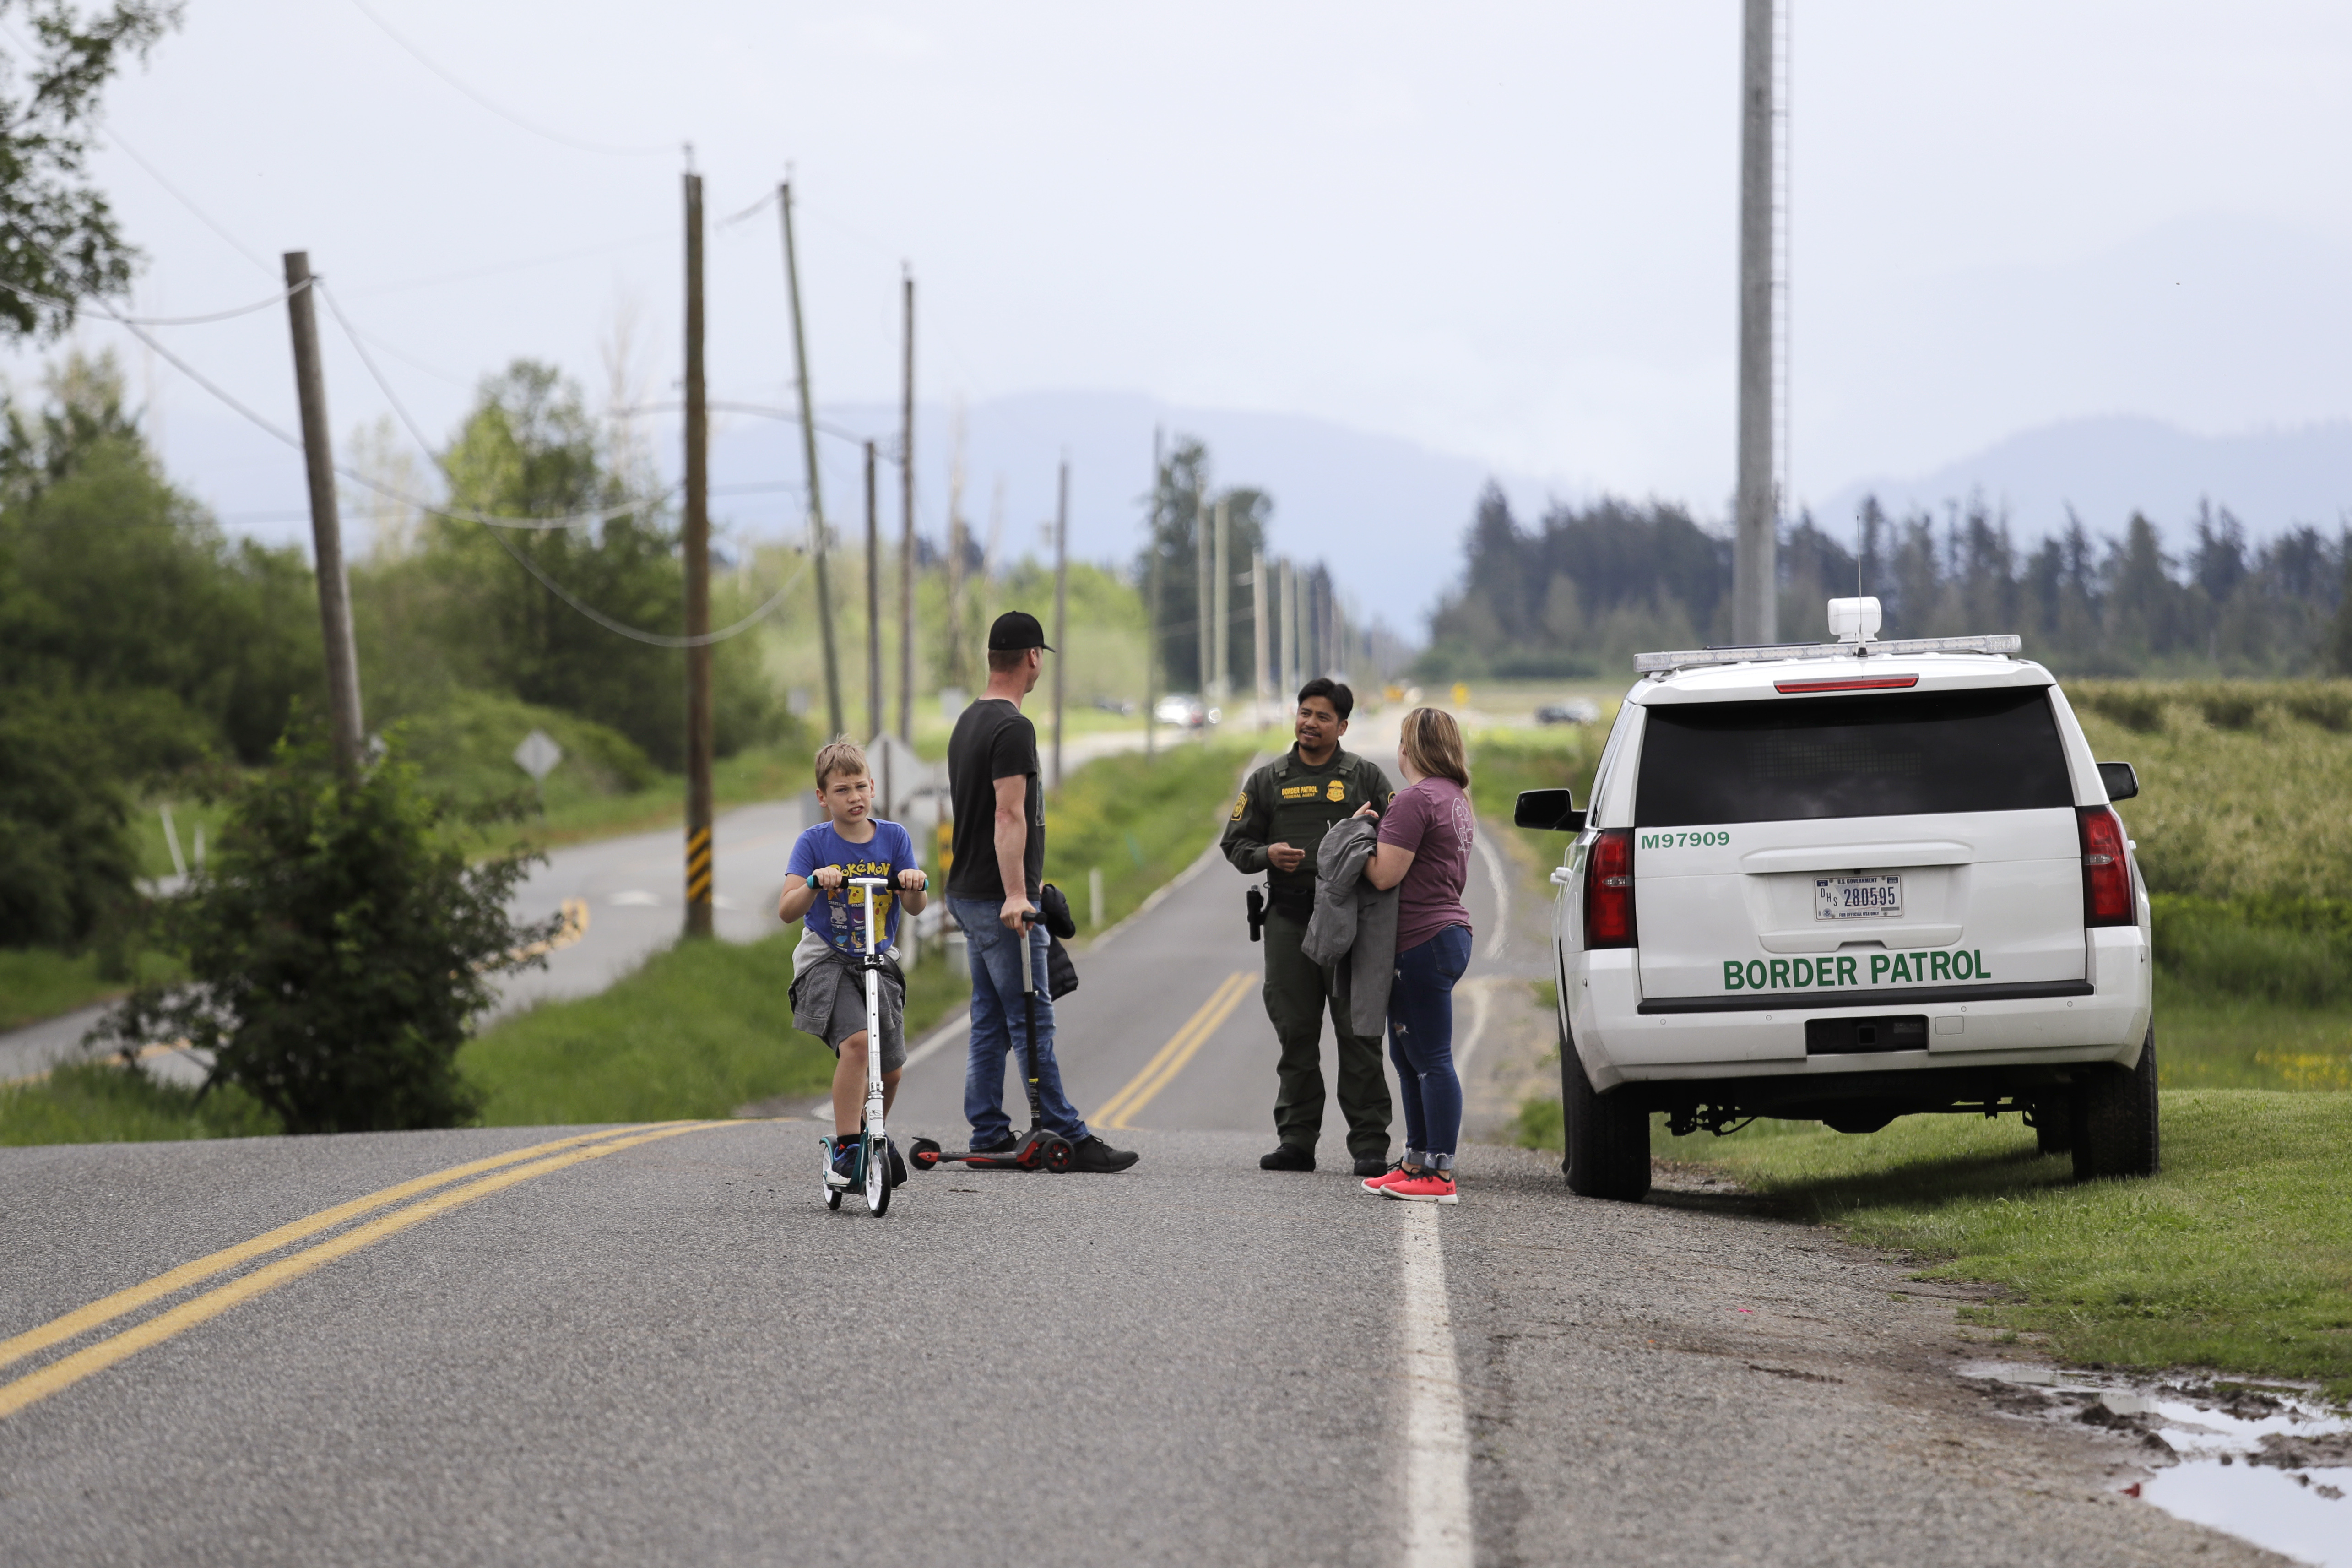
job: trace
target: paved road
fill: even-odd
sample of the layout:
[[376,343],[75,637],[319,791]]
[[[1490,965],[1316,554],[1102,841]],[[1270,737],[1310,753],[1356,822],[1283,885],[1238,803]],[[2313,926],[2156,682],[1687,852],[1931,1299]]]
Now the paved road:
[[[0,1553],[10,1563],[2249,1563],[2277,1561],[2123,1500],[2108,1489],[2130,1455],[1999,1415],[1961,1378],[1952,1300],[1923,1298],[1902,1267],[1693,1190],[1631,1208],[1571,1199],[1549,1160],[1489,1146],[1466,1152],[1464,1205],[1444,1211],[1366,1197],[1341,1171],[1269,1175],[1272,1042],[1255,996],[1237,877],[1213,863],[1090,955],[1064,1016],[1066,1074],[1084,1110],[1114,1104],[1144,1163],[1121,1177],[923,1174],[880,1220],[816,1201],[814,1121],[749,1121],[631,1130],[543,1129],[0,1152]],[[912,1067],[898,1125],[955,1132],[961,1053],[948,1048]],[[1472,885],[1484,968],[1508,969],[1539,921],[1486,960],[1503,907],[1483,861]],[[1528,988],[1507,979],[1488,993],[1491,1039],[1516,1038],[1499,1018]]]

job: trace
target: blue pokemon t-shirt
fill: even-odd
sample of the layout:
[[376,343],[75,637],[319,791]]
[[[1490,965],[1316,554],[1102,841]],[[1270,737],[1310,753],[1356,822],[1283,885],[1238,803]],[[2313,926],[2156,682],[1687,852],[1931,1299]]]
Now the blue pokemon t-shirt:
[[[838,836],[829,819],[804,829],[794,844],[787,872],[797,879],[825,867],[839,867],[845,878],[877,877],[892,880],[894,889],[877,894],[883,935],[881,952],[894,948],[900,913],[894,884],[898,872],[919,867],[909,835],[902,826],[887,820],[870,819],[876,834],[866,844],[852,843]],[[808,932],[844,952],[863,952],[865,942],[863,898],[866,889],[846,886],[835,890],[815,889],[818,896],[804,918]]]

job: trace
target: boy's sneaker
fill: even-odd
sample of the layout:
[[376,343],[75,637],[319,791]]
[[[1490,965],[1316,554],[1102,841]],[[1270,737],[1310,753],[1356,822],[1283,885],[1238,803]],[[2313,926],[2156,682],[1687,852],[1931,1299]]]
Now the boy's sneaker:
[[1404,1170],[1401,1161],[1389,1165],[1378,1174],[1368,1177],[1360,1184],[1363,1190],[1375,1194],[1381,1194],[1390,1187],[1401,1182],[1412,1179]]
[[1134,1165],[1140,1157],[1138,1152],[1115,1150],[1097,1135],[1090,1134],[1075,1145],[1068,1169],[1071,1173],[1108,1173],[1123,1171]]
[[826,1182],[829,1188],[846,1189],[853,1185],[856,1178],[859,1138],[856,1134],[834,1140],[835,1148],[826,1170]]
[[1406,1201],[1454,1205],[1458,1203],[1455,1183],[1451,1173],[1431,1169],[1413,1176],[1391,1183],[1380,1190],[1384,1197]]

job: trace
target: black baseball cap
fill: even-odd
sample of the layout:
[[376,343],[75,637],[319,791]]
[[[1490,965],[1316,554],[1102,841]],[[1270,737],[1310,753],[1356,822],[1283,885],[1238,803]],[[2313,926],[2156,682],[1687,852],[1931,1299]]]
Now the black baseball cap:
[[991,627],[987,646],[989,651],[1023,651],[1033,647],[1055,652],[1045,640],[1042,626],[1035,617],[1024,612],[1008,611],[997,617]]

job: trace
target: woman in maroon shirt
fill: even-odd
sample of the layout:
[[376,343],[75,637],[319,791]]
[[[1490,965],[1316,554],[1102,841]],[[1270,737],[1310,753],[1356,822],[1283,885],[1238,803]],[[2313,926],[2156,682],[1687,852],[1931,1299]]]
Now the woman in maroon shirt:
[[1453,988],[1467,967],[1474,934],[1462,898],[1475,833],[1475,815],[1466,794],[1470,780],[1462,736],[1451,714],[1422,707],[1404,715],[1398,762],[1408,786],[1393,797],[1363,873],[1376,889],[1399,889],[1397,952],[1389,1007],[1391,1053],[1400,1076],[1408,1145],[1398,1168],[1362,1183],[1366,1189],[1391,1198],[1452,1205],[1458,1202],[1453,1168],[1463,1101],[1451,1052]]

